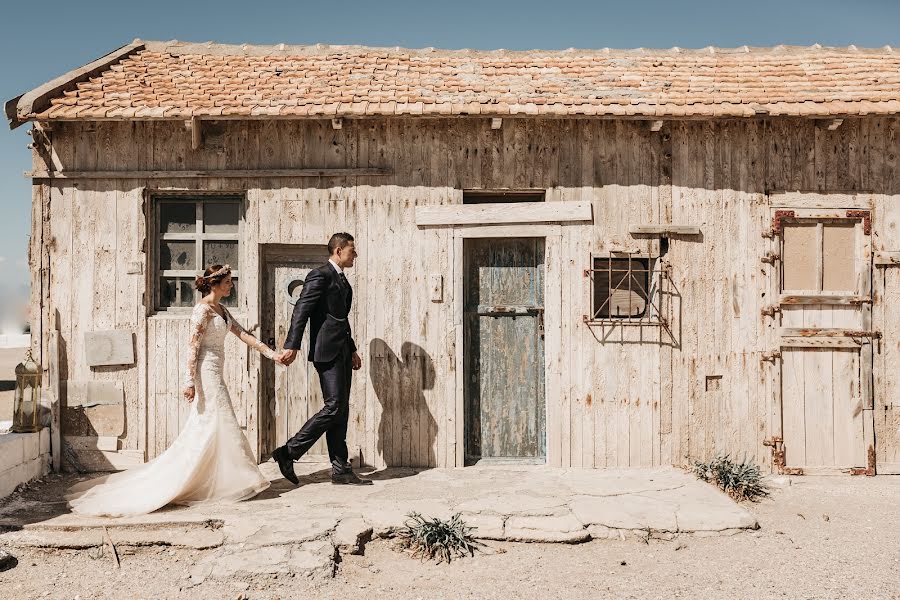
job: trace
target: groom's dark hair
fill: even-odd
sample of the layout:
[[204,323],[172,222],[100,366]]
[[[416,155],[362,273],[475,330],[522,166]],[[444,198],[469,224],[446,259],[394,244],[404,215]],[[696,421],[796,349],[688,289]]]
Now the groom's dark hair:
[[340,232],[332,235],[328,243],[327,247],[330,257],[339,248],[343,248],[350,242],[354,241],[354,237],[350,234],[345,232]]

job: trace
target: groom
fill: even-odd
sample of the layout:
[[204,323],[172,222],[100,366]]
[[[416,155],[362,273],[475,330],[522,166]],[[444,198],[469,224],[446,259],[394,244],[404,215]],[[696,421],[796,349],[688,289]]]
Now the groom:
[[332,483],[347,485],[370,485],[373,481],[359,478],[352,470],[349,460],[346,438],[349,415],[349,401],[352,370],[361,369],[361,359],[352,336],[348,318],[352,301],[352,289],[343,271],[352,267],[357,256],[353,236],[348,233],[336,233],[329,239],[328,246],[329,258],[328,263],[310,272],[303,285],[301,294],[294,308],[284,348],[278,359],[283,365],[289,365],[295,360],[308,320],[310,324],[310,340],[308,358],[314,365],[319,377],[324,400],[324,407],[306,422],[300,430],[283,446],[275,449],[272,456],[284,477],[296,485],[299,481],[294,471],[293,462],[305,454],[324,433],[332,468]]

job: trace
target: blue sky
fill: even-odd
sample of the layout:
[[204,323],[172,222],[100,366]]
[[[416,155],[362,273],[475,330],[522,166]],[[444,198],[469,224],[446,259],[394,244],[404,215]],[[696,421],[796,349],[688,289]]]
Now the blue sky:
[[[71,69],[83,65],[138,37],[142,39],[297,44],[327,43],[390,46],[493,49],[637,47],[767,46],[781,44],[811,45],[900,46],[900,1],[886,0],[741,0],[680,0],[584,1],[550,0],[426,2],[380,0],[327,2],[221,1],[207,3],[164,0],[151,2],[47,0],[14,17],[8,10],[0,39],[0,97],[4,102]],[[19,287],[29,281],[25,261],[30,219],[30,182],[21,176],[31,163],[25,126],[9,133],[4,126],[0,141],[0,288]]]

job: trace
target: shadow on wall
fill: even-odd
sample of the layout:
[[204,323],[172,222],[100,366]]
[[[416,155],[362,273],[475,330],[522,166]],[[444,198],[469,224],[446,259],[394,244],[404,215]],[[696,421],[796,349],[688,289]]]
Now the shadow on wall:
[[424,392],[434,388],[436,376],[433,360],[423,348],[411,342],[402,343],[399,357],[384,340],[376,338],[370,342],[369,352],[371,384],[382,407],[382,413],[378,429],[377,452],[383,456],[387,467],[430,467],[436,465],[435,442],[437,435],[437,424],[428,407]]

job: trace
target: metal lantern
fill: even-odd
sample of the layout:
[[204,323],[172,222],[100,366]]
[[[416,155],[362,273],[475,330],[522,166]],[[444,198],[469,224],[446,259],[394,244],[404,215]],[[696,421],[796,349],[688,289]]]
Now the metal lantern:
[[17,365],[15,369],[16,377],[15,395],[13,409],[13,423],[11,431],[17,433],[24,433],[35,432],[41,429],[39,412],[41,391],[41,369],[35,362],[29,348],[24,362]]

